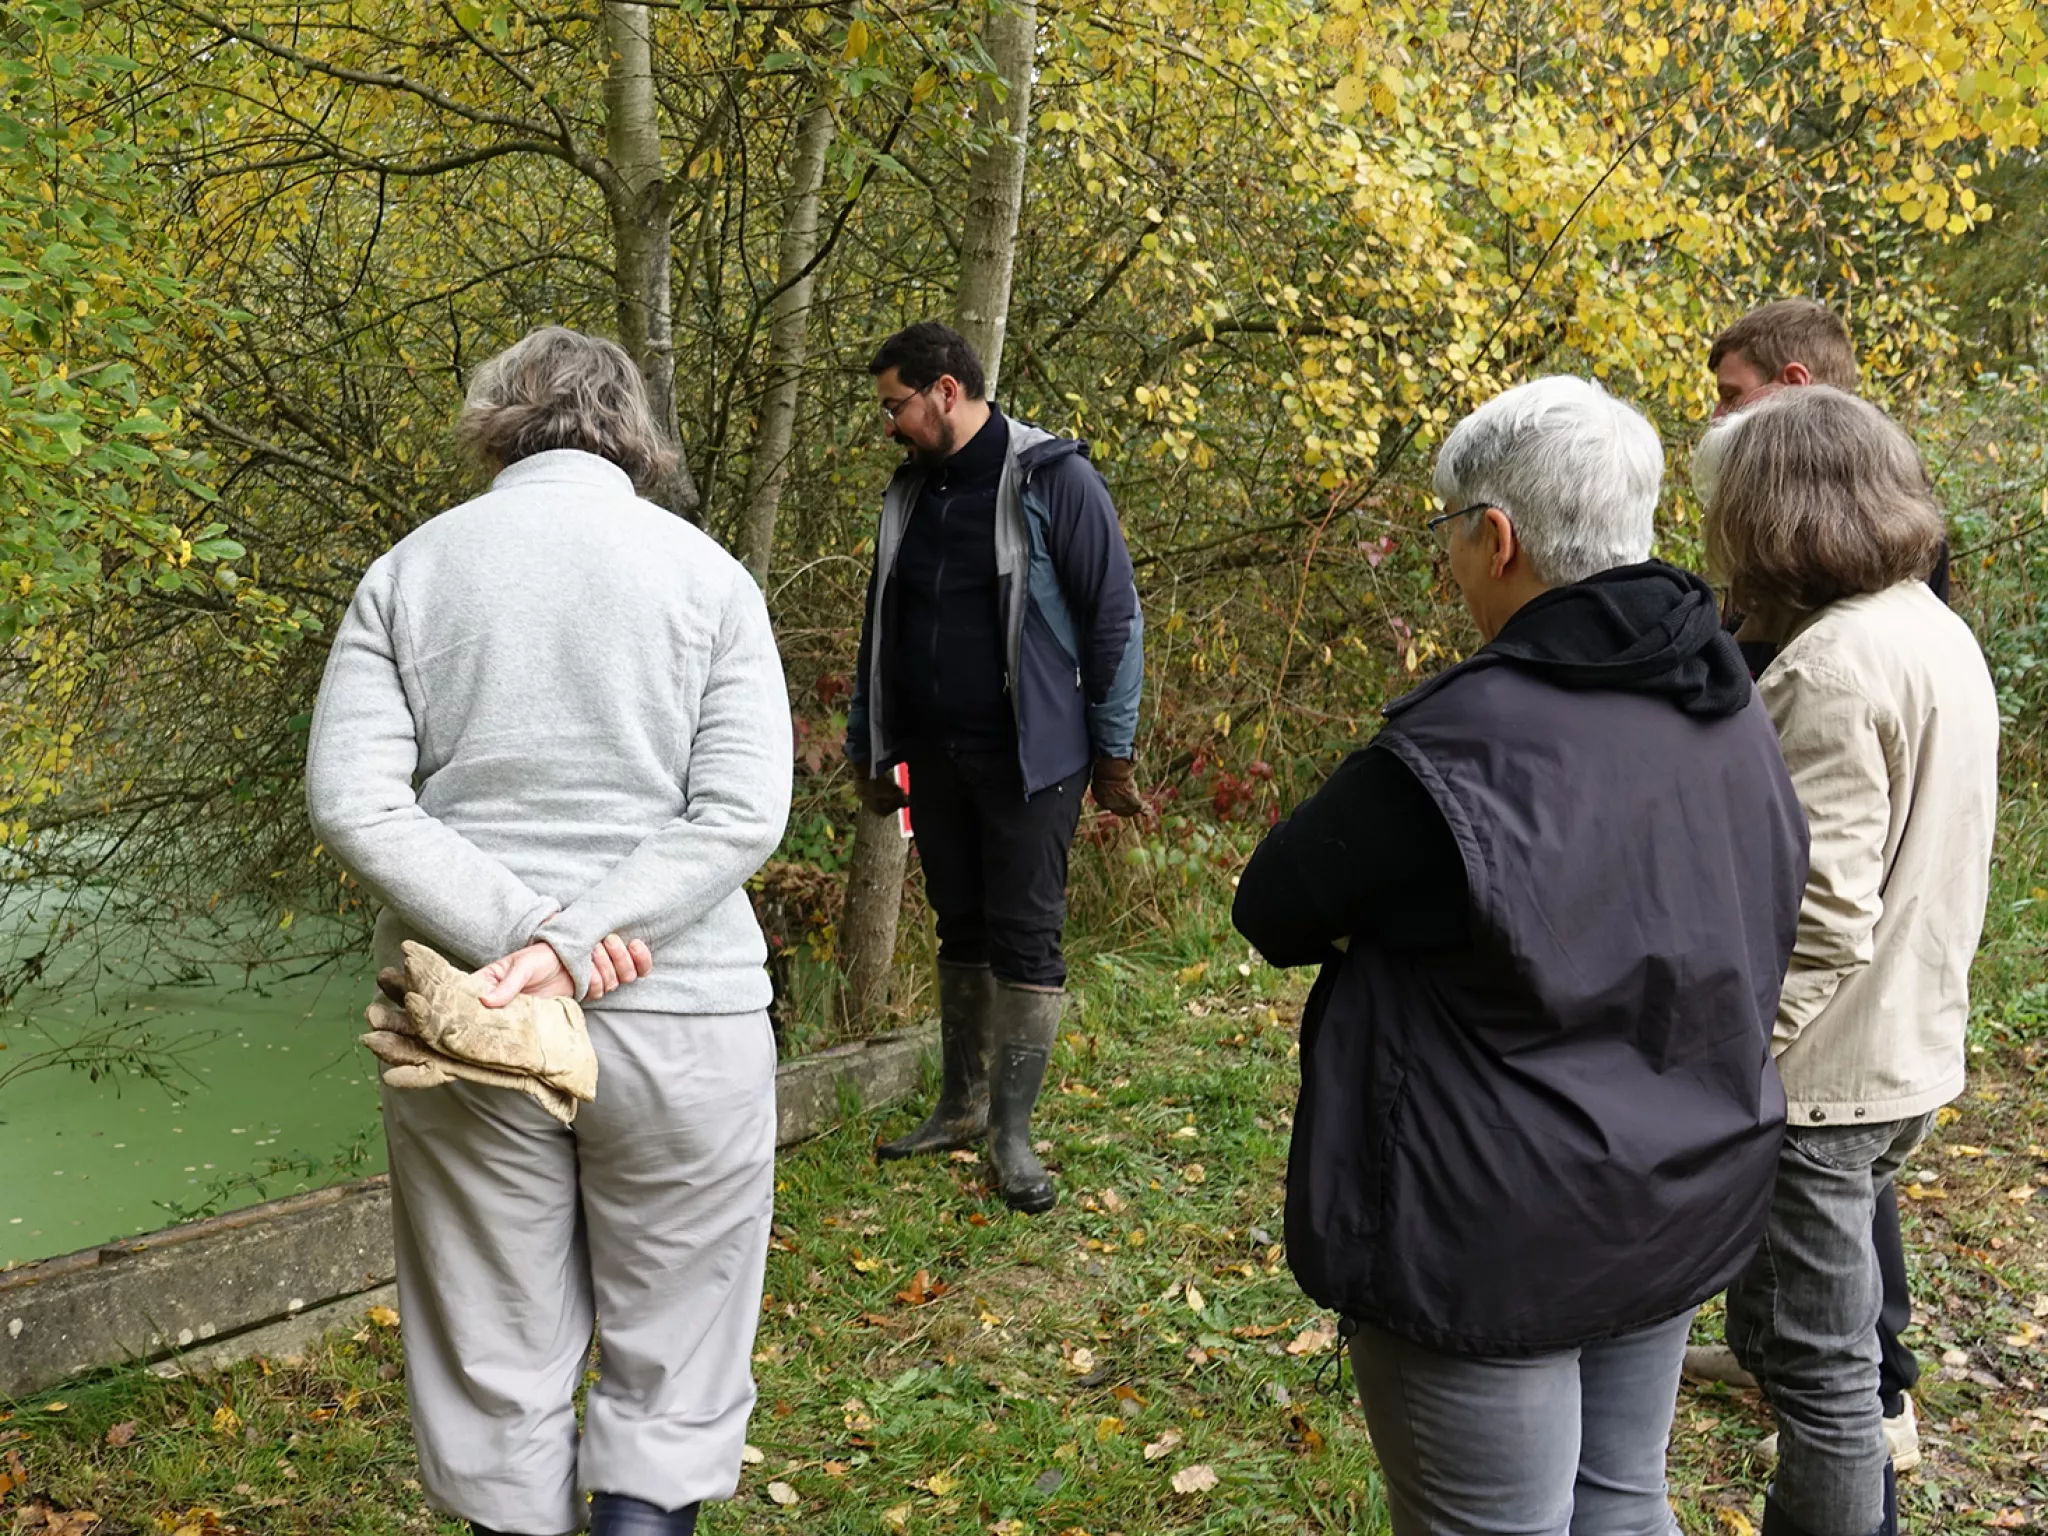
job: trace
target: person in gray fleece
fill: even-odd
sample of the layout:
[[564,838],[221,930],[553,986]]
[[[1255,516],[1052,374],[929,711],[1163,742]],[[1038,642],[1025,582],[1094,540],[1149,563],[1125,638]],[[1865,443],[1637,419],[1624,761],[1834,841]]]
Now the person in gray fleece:
[[[488,976],[495,1006],[523,993],[580,1000],[599,1065],[597,1096],[565,1128],[522,1093],[461,1082],[383,1095],[408,1383],[423,1484],[431,1502],[486,1536],[680,1536],[693,1530],[698,1502],[732,1496],[755,1392],[750,1363],[770,1232],[776,1115],[765,945],[742,885],[778,845],[789,806],[792,754],[787,692],[760,588],[710,537],[634,494],[670,465],[637,369],[616,344],[551,327],[531,334],[477,371],[458,433],[498,474],[484,495],[430,519],[371,566],[336,634],[311,728],[306,789],[314,832],[382,907],[373,947],[385,966],[411,937]],[[574,1401],[600,1314],[603,1364],[579,1431]]]

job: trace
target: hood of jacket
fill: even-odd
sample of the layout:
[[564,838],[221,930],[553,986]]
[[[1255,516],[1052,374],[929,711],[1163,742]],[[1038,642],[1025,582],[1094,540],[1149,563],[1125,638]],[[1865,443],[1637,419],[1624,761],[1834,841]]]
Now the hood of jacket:
[[1752,691],[1749,669],[1737,644],[1725,633],[1713,590],[1700,577],[1659,561],[1606,570],[1588,579],[1545,591],[1515,613],[1496,637],[1470,659],[1388,706],[1389,715],[1408,707],[1461,673],[1484,666],[1509,665],[1571,690],[1625,692],[1663,698],[1688,716],[1723,719],[1747,707]]

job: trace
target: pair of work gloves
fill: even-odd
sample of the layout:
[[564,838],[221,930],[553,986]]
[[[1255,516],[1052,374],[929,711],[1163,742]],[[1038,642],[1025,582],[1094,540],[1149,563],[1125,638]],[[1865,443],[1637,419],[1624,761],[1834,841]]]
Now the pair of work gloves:
[[579,1102],[594,1101],[599,1068],[580,1007],[573,999],[518,996],[501,1009],[484,1006],[485,982],[480,976],[461,971],[428,945],[405,941],[403,968],[387,968],[378,975],[379,997],[365,1012],[371,1030],[360,1039],[385,1065],[382,1081],[397,1089],[429,1088],[460,1080],[524,1093],[564,1126],[572,1124]]
[[[1091,790],[1097,805],[1122,818],[1138,817],[1145,812],[1145,804],[1135,784],[1134,762],[1130,759],[1103,757],[1094,760],[1091,776]],[[889,775],[873,776],[865,763],[854,760],[851,764],[857,794],[863,806],[873,815],[892,814],[907,805],[907,798],[899,785]]]

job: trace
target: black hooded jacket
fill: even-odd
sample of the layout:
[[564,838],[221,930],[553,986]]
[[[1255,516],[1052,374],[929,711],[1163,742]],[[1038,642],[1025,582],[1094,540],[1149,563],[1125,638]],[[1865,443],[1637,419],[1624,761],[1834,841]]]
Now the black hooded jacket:
[[1302,1086],[1289,1165],[1287,1227],[1290,1261],[1305,1290],[1324,1305],[1442,1349],[1507,1356],[1569,1347],[1663,1321],[1720,1290],[1754,1250],[1773,1178],[1785,1107],[1768,1043],[1806,873],[1806,823],[1737,647],[1722,631],[1710,589],[1689,574],[1655,563],[1613,570],[1531,601],[1479,653],[1389,707],[1385,729],[1260,846],[1241,878],[1234,917],[1241,932],[1274,964],[1325,963],[1303,1019]]

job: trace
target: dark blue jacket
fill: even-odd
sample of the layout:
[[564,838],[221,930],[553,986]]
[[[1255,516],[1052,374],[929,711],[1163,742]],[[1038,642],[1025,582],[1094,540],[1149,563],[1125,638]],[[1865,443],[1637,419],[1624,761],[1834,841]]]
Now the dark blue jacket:
[[[1007,645],[1005,680],[1015,718],[1024,791],[1027,796],[1071,776],[1097,757],[1132,757],[1143,673],[1142,621],[1130,558],[1105,483],[1089,461],[1087,445],[1011,419],[1009,449],[997,496],[995,536]],[[885,492],[848,716],[847,756],[879,770],[901,759],[910,745],[892,730],[884,655],[892,618],[890,583],[905,528],[922,488],[925,473],[914,461],[904,463]]]
[[[1790,954],[1807,870],[1807,824],[1767,719],[1703,582],[1658,565],[1623,568],[1535,599],[1479,654],[1398,702],[1366,755],[1390,754],[1415,780],[1398,804],[1320,805],[1358,777],[1315,796],[1253,857],[1238,886],[1237,925],[1268,956],[1327,959],[1305,1011],[1285,1213],[1288,1257],[1303,1290],[1326,1307],[1444,1351],[1499,1356],[1562,1350],[1665,1321],[1724,1288],[1755,1252],[1774,1181],[1787,1104],[1769,1048],[1778,995]],[[1422,947],[1352,923],[1327,890],[1388,837],[1374,815],[1416,816],[1418,794],[1433,803],[1465,905]]]

